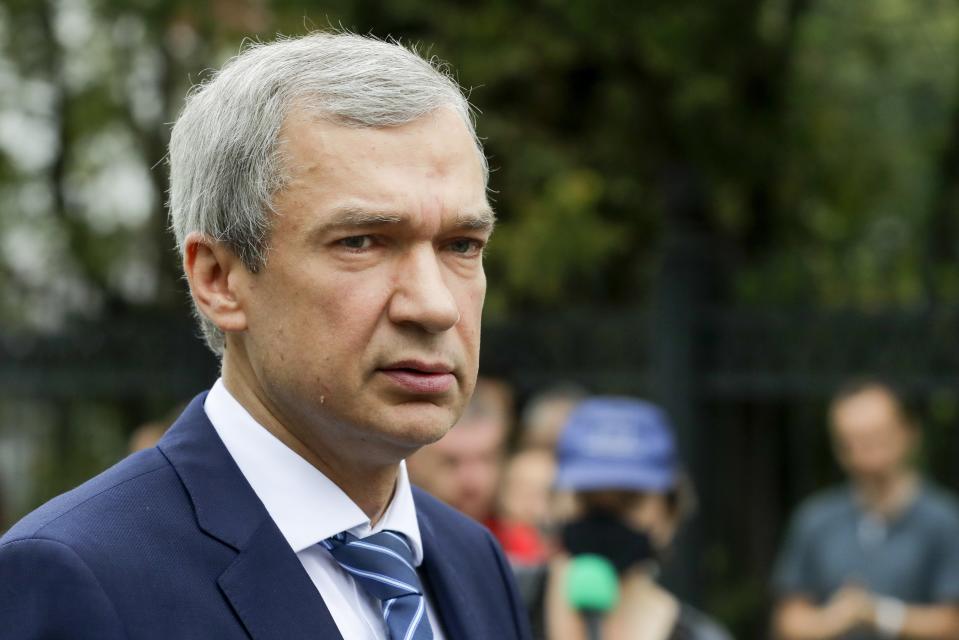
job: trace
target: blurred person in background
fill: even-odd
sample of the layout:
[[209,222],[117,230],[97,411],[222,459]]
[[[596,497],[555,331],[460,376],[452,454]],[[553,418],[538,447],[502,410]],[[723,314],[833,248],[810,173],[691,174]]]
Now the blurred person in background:
[[475,386],[473,397],[477,402],[482,404],[485,410],[501,422],[505,431],[507,444],[513,435],[515,419],[515,396],[513,386],[506,380],[486,375],[480,375]]
[[538,448],[554,452],[561,432],[571,411],[586,395],[584,390],[573,384],[564,383],[550,387],[535,394],[527,401],[520,418],[521,430],[519,441],[519,449]]
[[619,597],[610,599],[607,610],[598,624],[599,637],[610,640],[728,640],[729,634],[715,621],[684,603],[657,582],[659,568],[682,522],[692,514],[695,500],[693,488],[682,471],[673,431],[666,414],[655,405],[631,398],[595,397],[581,402],[571,414],[558,443],[557,489],[572,491],[573,509],[561,530],[562,551],[549,563],[543,612],[548,640],[584,640],[589,637],[586,613],[572,594],[583,589],[599,589],[601,585],[577,585],[576,564],[584,557],[599,556],[610,569],[611,587]]
[[498,492],[496,517],[494,533],[501,542],[510,561],[516,566],[536,566],[547,560],[550,548],[548,534],[552,529],[552,488],[555,477],[555,456],[550,452],[540,449],[528,449],[517,453],[510,457],[505,466]]
[[163,417],[159,419],[150,421],[140,425],[132,432],[128,440],[128,452],[133,453],[156,446],[169,428],[176,420],[186,407],[186,404],[182,403],[177,405]]
[[498,393],[491,393],[484,379],[477,381],[477,390],[460,419],[441,439],[420,449],[407,460],[411,481],[435,497],[494,530],[495,499],[505,454],[509,424]]
[[512,567],[523,602],[528,610],[540,612],[531,621],[535,638],[543,638],[542,604],[546,564],[555,550],[554,514],[557,510],[553,488],[556,464],[554,452],[538,448],[520,450],[507,461],[498,492],[496,526],[494,533],[502,544]]
[[139,426],[132,432],[128,441],[128,453],[135,453],[155,446],[161,439],[170,425],[162,422],[157,421],[155,422],[148,422]]
[[829,416],[836,458],[849,478],[849,484],[811,497],[798,511],[791,523],[772,580],[778,602],[772,619],[776,635],[783,640],[909,638],[931,640],[959,639],[959,508],[954,498],[921,477],[912,462],[920,437],[919,425],[908,412],[902,397],[890,384],[878,379],[864,379],[845,384],[831,401]]

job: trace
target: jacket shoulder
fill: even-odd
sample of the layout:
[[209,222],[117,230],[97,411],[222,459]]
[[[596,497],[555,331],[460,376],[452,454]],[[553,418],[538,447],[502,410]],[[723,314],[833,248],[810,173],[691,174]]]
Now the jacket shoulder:
[[149,477],[163,470],[171,468],[165,457],[155,447],[131,455],[93,478],[73,489],[52,499],[27,515],[0,537],[0,544],[40,536],[56,528],[71,525],[75,526],[102,517],[107,511],[116,507],[110,498],[122,495],[129,496],[131,492],[146,491],[142,485],[150,482]]
[[0,574],[5,578],[0,583],[0,628],[4,629],[3,637],[12,639],[45,638],[74,638],[78,640],[110,640],[126,637],[119,615],[94,573],[70,547],[57,541],[37,538],[8,540],[0,545]]

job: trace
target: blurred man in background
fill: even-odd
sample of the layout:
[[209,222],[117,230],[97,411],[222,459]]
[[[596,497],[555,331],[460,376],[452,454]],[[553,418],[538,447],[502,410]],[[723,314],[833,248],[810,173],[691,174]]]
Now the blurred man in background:
[[850,478],[850,484],[813,497],[802,506],[793,520],[774,574],[774,587],[778,600],[773,621],[777,636],[785,640],[894,638],[899,637],[934,640],[959,639],[959,510],[953,498],[921,478],[911,462],[920,438],[918,425],[907,412],[902,397],[888,384],[879,380],[861,380],[846,385],[834,396],[829,413],[837,461]]

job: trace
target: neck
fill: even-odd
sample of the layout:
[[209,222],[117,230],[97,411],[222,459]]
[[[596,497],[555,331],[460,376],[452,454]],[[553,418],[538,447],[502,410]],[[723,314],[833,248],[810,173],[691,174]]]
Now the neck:
[[341,489],[369,518],[372,525],[376,524],[386,511],[394,493],[401,459],[385,455],[379,460],[367,444],[347,426],[333,423],[322,429],[299,428],[279,411],[256,382],[255,377],[241,367],[231,365],[224,353],[222,376],[224,386],[258,423],[294,452],[307,461]]
[[866,510],[885,517],[891,517],[902,511],[911,501],[918,487],[918,477],[914,471],[907,469],[901,469],[889,475],[855,481],[856,493]]
[[650,572],[640,567],[634,567],[622,577],[620,585],[620,603],[609,620],[611,631],[618,631],[617,638],[671,638],[680,609],[678,600],[658,584]]
[[627,570],[621,577],[621,590],[625,592],[630,591],[640,593],[658,592],[662,589],[656,580],[654,568],[651,563],[643,563]]

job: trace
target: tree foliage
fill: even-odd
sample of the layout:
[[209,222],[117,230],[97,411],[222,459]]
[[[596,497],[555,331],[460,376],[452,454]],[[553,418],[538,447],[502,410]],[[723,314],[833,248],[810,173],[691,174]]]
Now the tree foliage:
[[959,166],[959,119],[956,98],[959,9],[947,0],[686,0],[594,3],[581,0],[482,3],[339,0],[316,6],[289,1],[3,0],[0,117],[0,282],[6,291],[0,309],[4,322],[55,327],[73,315],[108,316],[131,308],[166,309],[183,305],[183,293],[164,208],[167,175],[164,159],[169,130],[188,87],[237,51],[244,37],[264,39],[320,28],[343,28],[409,42],[451,63],[480,111],[479,127],[494,169],[490,192],[501,220],[488,259],[491,313],[585,303],[637,303],[650,291],[668,232],[705,239],[728,302],[758,304],[896,305],[934,302],[959,295],[956,171]]

